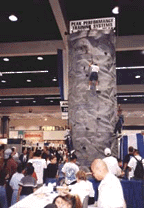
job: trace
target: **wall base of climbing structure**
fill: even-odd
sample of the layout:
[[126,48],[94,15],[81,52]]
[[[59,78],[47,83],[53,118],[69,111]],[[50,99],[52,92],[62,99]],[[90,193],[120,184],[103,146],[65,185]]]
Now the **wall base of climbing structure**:
[[[92,30],[88,31],[83,31],[71,34],[69,37],[69,106],[69,122],[72,129],[72,139],[74,148],[76,151],[80,165],[85,166],[90,166],[91,162],[96,158],[103,158],[104,154],[103,152],[106,147],[114,148],[115,138],[113,137],[113,133],[115,126],[116,122],[117,110],[116,87],[116,73],[115,36],[112,30]],[[91,86],[89,89],[89,82],[91,71],[89,64],[91,63],[99,65],[98,78],[98,84],[99,85],[95,86],[96,83],[94,79],[91,84]],[[116,149],[115,153],[118,151]]]

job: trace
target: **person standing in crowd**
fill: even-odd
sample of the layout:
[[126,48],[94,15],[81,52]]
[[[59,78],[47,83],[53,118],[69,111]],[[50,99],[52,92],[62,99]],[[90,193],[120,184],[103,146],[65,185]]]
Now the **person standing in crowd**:
[[13,191],[12,196],[11,205],[15,204],[17,201],[17,196],[19,187],[19,183],[24,176],[25,175],[21,172],[23,172],[23,168],[22,164],[19,164],[17,168],[17,172],[13,174],[12,179],[11,177],[10,183],[9,183]]
[[33,158],[28,161],[30,164],[31,162],[33,166],[36,173],[38,179],[37,181],[38,187],[42,186],[43,185],[44,169],[48,168],[47,167],[46,162],[46,160],[41,158],[41,150],[36,150],[36,152],[34,154]]
[[8,208],[8,205],[6,191],[6,181],[7,175],[4,169],[1,169],[0,172],[0,207],[3,208]]
[[19,158],[19,160],[20,160],[23,167],[24,168],[25,168],[29,158],[28,156],[27,149],[28,148],[24,147],[22,149],[22,153]]
[[83,170],[79,170],[76,174],[77,181],[78,182],[73,185],[69,185],[70,190],[71,189],[70,193],[74,195],[75,194],[79,195],[80,198],[82,203],[83,203],[85,197],[88,196],[89,196],[90,202],[90,204],[94,204],[94,198],[95,192],[93,188],[93,186],[91,182],[87,180],[86,175],[86,174]]
[[65,182],[67,185],[71,185],[76,183],[77,182],[76,179],[76,174],[79,170],[79,167],[76,165],[77,157],[75,154],[71,154],[73,155],[70,155],[70,161],[65,163],[62,169],[63,174],[64,172],[65,178]]
[[46,170],[45,171],[45,177],[44,175],[45,180],[44,180],[46,184],[51,183],[53,183],[57,181],[57,176],[58,178],[57,173],[58,169],[57,158],[55,155],[51,155],[50,158],[50,163],[48,165]]
[[134,150],[134,149],[131,145],[128,149],[128,153],[125,157],[123,161],[123,170],[125,173],[125,178],[128,179],[129,168],[127,166],[130,160],[134,155],[133,156]]
[[[129,170],[129,174],[128,179],[134,179],[132,178],[137,179],[142,179],[140,180],[144,179],[144,172],[143,168],[144,164],[144,160],[140,155],[138,150],[136,148],[133,153],[134,156],[132,157],[131,158],[127,165]],[[138,177],[135,172],[137,164],[137,163],[141,162],[142,164],[142,171],[139,173],[137,173],[141,176]]]
[[91,167],[92,173],[95,178],[99,181],[101,181],[99,186],[98,189],[98,207],[107,208],[114,208],[118,207],[122,208],[126,208],[123,192],[121,184],[119,180],[115,175],[110,173],[105,162],[103,160],[99,159],[96,159],[92,162]]
[[8,174],[8,178],[6,184],[6,190],[7,196],[8,206],[12,205],[11,204],[12,190],[12,189],[10,185],[9,186],[9,182],[13,174],[16,173],[18,164],[17,163],[13,158],[13,155],[16,153],[11,151],[13,150],[9,149],[7,149],[4,151],[5,167],[6,173]]
[[32,177],[33,171],[34,173],[34,168],[33,166],[29,166],[26,171],[26,176],[23,177],[19,183],[19,187],[18,191],[17,200],[18,201],[24,198],[35,191],[36,186],[37,188],[37,183],[35,179]]
[[19,155],[15,146],[14,145],[11,149],[13,153],[13,158],[17,163],[21,162],[19,160]]
[[111,155],[111,150],[109,148],[105,148],[104,153],[106,157],[102,160],[106,163],[106,164],[108,168],[109,172],[115,175],[121,177],[119,176],[124,176],[124,173],[120,167],[119,167],[117,159]]

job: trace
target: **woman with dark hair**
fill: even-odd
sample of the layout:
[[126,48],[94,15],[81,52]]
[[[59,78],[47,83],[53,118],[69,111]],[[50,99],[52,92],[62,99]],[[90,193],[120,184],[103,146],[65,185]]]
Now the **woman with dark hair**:
[[53,203],[56,204],[58,208],[82,208],[82,204],[78,195],[72,195],[68,194],[63,196],[61,195],[57,196],[54,200]]
[[47,185],[49,182],[53,183],[57,181],[57,170],[58,172],[57,157],[55,155],[51,155],[49,161],[50,159],[50,163],[49,163],[45,172],[45,177],[44,175],[45,179],[46,180],[44,180]]

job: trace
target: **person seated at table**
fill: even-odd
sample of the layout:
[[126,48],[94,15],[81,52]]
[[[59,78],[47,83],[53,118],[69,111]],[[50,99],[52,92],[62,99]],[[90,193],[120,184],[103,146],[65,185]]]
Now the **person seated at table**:
[[71,193],[70,191],[71,194],[75,194],[79,195],[80,198],[82,203],[83,203],[85,197],[88,196],[89,196],[89,204],[94,204],[94,198],[95,192],[93,188],[93,186],[91,182],[87,180],[86,175],[86,174],[83,170],[79,170],[81,171],[78,171],[76,175],[77,181],[77,183],[73,185],[71,185],[70,184],[69,189],[71,189]]
[[69,194],[65,195],[60,195],[55,198],[53,202],[53,203],[57,205],[57,208],[82,208],[82,204],[80,199],[78,195],[74,195]]
[[77,156],[73,153],[74,154],[70,155],[70,161],[65,163],[62,169],[63,174],[64,172],[65,178],[65,182],[67,185],[71,185],[76,183],[77,182],[76,179],[76,174],[79,170],[79,168],[77,164],[76,166]]
[[18,192],[17,201],[18,201],[24,198],[35,191],[36,186],[37,188],[37,183],[35,179],[32,177],[33,171],[34,173],[34,168],[33,166],[29,166],[27,169],[26,174],[27,175],[23,177],[19,183],[19,188]]
[[47,205],[43,208],[59,208],[56,206],[57,205],[52,203]]
[[48,165],[46,170],[45,171],[44,176],[44,180],[47,186],[48,183],[53,183],[57,181],[57,170],[58,172],[57,157],[55,155],[51,155],[50,158],[50,163]]

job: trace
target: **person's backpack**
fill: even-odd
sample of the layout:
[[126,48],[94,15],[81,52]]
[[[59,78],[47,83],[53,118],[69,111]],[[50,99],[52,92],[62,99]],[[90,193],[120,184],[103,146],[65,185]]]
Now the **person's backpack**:
[[142,160],[143,159],[139,160],[135,157],[136,161],[137,159],[137,163],[134,173],[134,177],[138,179],[144,179],[144,170]]

